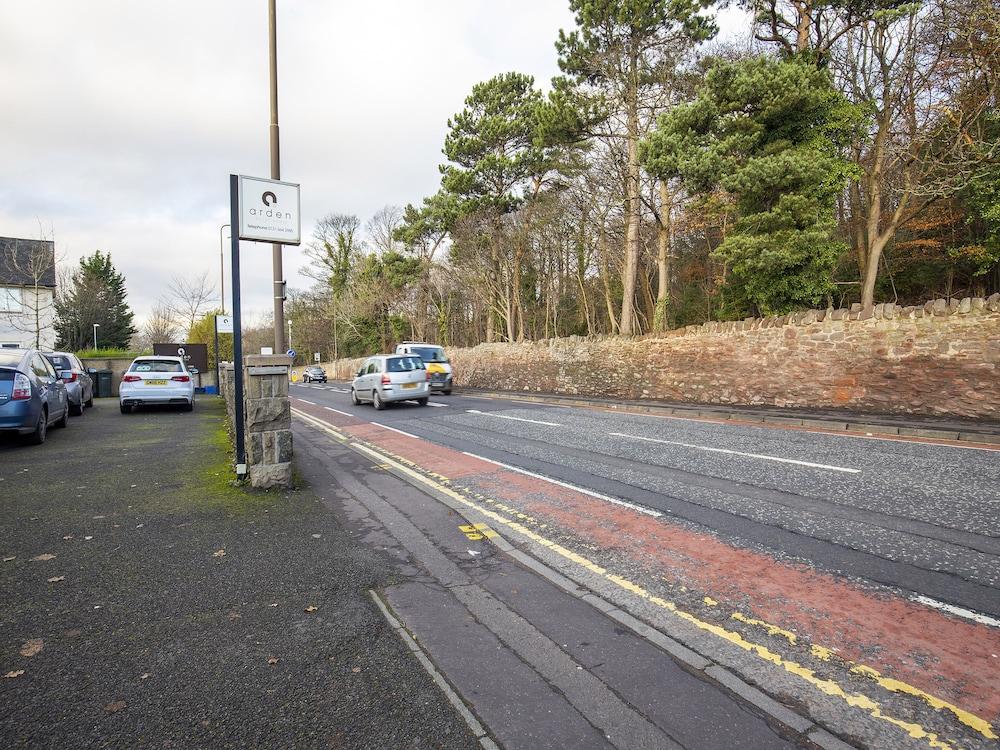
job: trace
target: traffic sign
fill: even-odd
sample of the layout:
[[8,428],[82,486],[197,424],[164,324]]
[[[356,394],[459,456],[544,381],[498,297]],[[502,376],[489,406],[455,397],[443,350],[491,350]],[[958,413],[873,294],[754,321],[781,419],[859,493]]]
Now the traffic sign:
[[321,356],[319,352],[315,352],[314,355],[314,361],[318,363],[321,361]]
[[286,352],[287,356],[288,356],[294,359],[296,355],[296,354],[295,350],[291,349],[290,349]]

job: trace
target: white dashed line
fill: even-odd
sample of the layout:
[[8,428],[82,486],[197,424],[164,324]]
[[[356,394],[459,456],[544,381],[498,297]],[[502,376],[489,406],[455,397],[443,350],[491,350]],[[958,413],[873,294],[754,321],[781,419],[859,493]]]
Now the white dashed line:
[[554,484],[558,486],[578,492],[603,501],[628,508],[653,517],[659,517],[664,516],[661,512],[623,500],[598,493],[591,490],[536,473],[511,465],[500,462],[472,453],[463,451],[463,454],[516,472]]
[[656,443],[674,445],[706,451],[773,461],[847,473],[857,474],[862,472],[857,469],[783,458],[761,454],[756,454],[732,450],[692,444],[687,443],[612,432],[610,435],[637,440]]
[[447,404],[437,402],[429,401],[427,406],[438,407],[446,407],[449,405]]
[[466,412],[479,415],[511,420],[555,427],[561,427],[561,424],[544,421],[530,419],[484,412],[477,410],[468,410],[467,408]]
[[309,401],[308,400],[299,398],[298,400],[304,403],[312,405],[316,405],[315,402]]
[[355,416],[347,412],[336,409],[328,406],[324,406],[323,408],[330,411],[349,417]]
[[389,426],[376,422],[372,421],[370,423],[381,428],[392,431],[405,436],[416,439],[421,439],[420,437],[412,434]]
[[944,603],[929,597],[922,595],[916,595],[909,598],[913,601],[920,603],[960,617],[993,627],[1000,628],[1000,620],[988,616],[977,612],[960,607]]

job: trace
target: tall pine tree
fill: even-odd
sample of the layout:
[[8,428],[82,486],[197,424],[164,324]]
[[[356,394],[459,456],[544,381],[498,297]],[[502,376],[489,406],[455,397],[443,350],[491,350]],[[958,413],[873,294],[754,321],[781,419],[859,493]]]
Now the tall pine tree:
[[57,347],[72,351],[89,348],[93,341],[93,324],[99,324],[98,343],[100,348],[127,348],[132,337],[136,330],[133,324],[133,314],[126,301],[125,278],[114,267],[110,255],[96,250],[93,255],[81,259],[79,267],[73,275],[70,288],[62,294],[56,304],[56,317]]

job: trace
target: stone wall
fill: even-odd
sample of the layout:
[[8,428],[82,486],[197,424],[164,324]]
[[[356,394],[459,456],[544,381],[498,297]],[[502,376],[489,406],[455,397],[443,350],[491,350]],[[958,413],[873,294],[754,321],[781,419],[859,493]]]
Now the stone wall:
[[[292,482],[291,464],[293,451],[288,385],[290,358],[284,355],[248,355],[244,359],[245,442],[246,446],[248,474],[252,486],[260,488],[289,487]],[[221,365],[222,394],[225,399],[231,427],[234,427],[235,409],[234,367],[231,363]]]
[[936,300],[918,308],[879,304],[867,320],[858,306],[851,310],[809,310],[784,316],[731,322],[713,322],[643,337],[570,338],[520,344],[490,344],[450,351],[457,385],[484,388],[699,403],[814,408],[840,408],[861,411],[1000,419],[1000,294],[986,299]]

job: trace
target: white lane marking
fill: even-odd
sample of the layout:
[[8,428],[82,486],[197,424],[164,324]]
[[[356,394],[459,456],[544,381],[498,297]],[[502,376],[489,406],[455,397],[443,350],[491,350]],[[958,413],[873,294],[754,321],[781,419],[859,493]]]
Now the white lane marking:
[[340,388],[332,388],[332,390],[343,393],[348,393],[349,391],[348,389]]
[[856,474],[861,473],[861,470],[857,469],[823,464],[752,453],[692,444],[676,441],[665,440],[621,433],[611,432],[610,435],[642,441],[673,445],[713,452],[761,459],[810,467]]
[[411,438],[417,439],[421,439],[420,437],[404,431],[389,426],[378,422],[371,421],[370,423],[376,426],[392,431]]
[[315,402],[309,401],[308,400],[299,398],[298,400],[304,403],[312,405],[316,405]]
[[322,386],[314,385],[310,385],[309,387],[314,389],[321,390],[324,388]]
[[305,422],[317,428],[322,430],[331,436],[345,443],[349,439],[327,423],[311,416],[294,408],[291,409],[292,414],[296,416]]
[[328,406],[322,407],[327,410],[346,416],[353,417],[354,415],[347,412],[336,409]]
[[911,601],[917,602],[943,611],[948,613],[986,625],[994,627],[1000,628],[1000,620],[991,617],[971,610],[941,602],[932,598],[922,595],[915,595],[910,597]]
[[546,481],[561,487],[575,491],[603,501],[622,506],[653,517],[661,517],[664,513],[617,498],[612,497],[575,485],[542,475],[511,465],[497,461],[472,453],[463,451],[463,454],[528,476]]
[[526,422],[548,426],[557,427],[563,426],[561,424],[544,421],[530,419],[484,412],[479,410],[467,409],[467,413],[475,414],[517,421]]
[[428,405],[434,407],[446,407],[449,405],[447,404],[436,402],[430,401],[429,400]]

